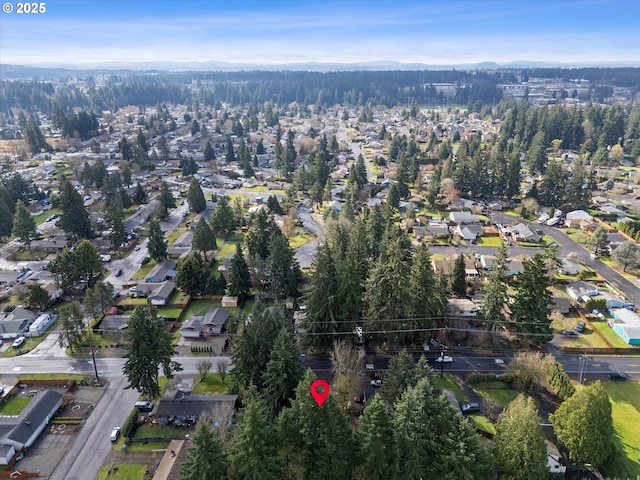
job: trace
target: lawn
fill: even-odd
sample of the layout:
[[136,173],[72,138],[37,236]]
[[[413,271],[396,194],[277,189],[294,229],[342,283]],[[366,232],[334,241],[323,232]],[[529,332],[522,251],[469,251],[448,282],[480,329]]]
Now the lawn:
[[208,310],[217,308],[221,306],[220,300],[196,300],[192,301],[188,307],[183,311],[183,319],[187,319],[194,315],[205,315]]
[[601,320],[589,319],[594,328],[598,330],[615,348],[632,348],[630,345],[623,341],[621,337],[614,332],[608,325],[605,320]]
[[226,258],[235,253],[236,249],[236,244],[244,242],[244,234],[240,232],[234,232],[225,239],[217,239],[218,245],[218,249],[216,252],[216,257],[222,261]]
[[620,382],[604,381],[603,386],[609,395],[612,405],[612,413],[615,433],[614,434],[614,442],[619,450],[623,453],[627,460],[626,464],[628,472],[635,478],[640,475],[640,436],[637,429],[640,424],[640,383],[628,381],[624,382]]
[[[227,392],[231,386],[231,379],[229,373],[225,377],[225,383],[222,382],[218,373],[207,373],[203,381],[198,378],[193,388],[193,394],[197,395],[208,394],[223,394]],[[212,370],[216,370],[216,364],[215,359],[212,362]]]
[[46,374],[23,374],[18,377],[19,380],[75,380],[79,382],[84,379],[84,375],[75,375],[63,373],[50,373]]
[[144,480],[145,476],[145,464],[111,464],[109,465],[103,465],[100,470],[95,480]]
[[176,290],[172,295],[168,302],[168,304],[173,305],[179,305],[186,306],[189,302],[190,298],[189,295],[187,295],[183,293],[178,290]]
[[[161,442],[152,442],[148,443],[140,442],[133,442],[128,445],[126,451],[132,453],[150,453],[156,450],[165,450],[168,448],[170,441],[168,440]],[[128,480],[130,479],[126,477],[121,478]]]
[[145,265],[141,266],[139,270],[132,276],[132,280],[141,280],[147,277],[147,276],[155,265],[157,263],[153,260],[151,260]]
[[166,318],[167,319],[175,320],[179,319],[181,314],[183,310],[181,309],[169,309],[162,308],[158,309],[158,316],[162,316]]
[[289,244],[291,248],[292,249],[296,249],[309,242],[315,238],[315,236],[311,234],[303,234],[301,235],[297,235],[289,239]]
[[167,241],[169,246],[173,246],[174,244],[178,239],[182,235],[188,231],[188,229],[186,228],[179,227],[174,230],[167,235]]
[[148,303],[147,299],[145,298],[126,298],[119,301],[117,305],[126,306],[132,306],[147,305]]
[[502,241],[500,237],[498,236],[489,236],[485,237],[480,237],[477,242],[478,247],[479,246],[488,247],[499,247],[502,245]]
[[155,425],[146,424],[140,426],[136,431],[134,438],[144,439],[145,438],[155,438],[178,439],[184,438],[185,433],[185,429],[170,427],[171,426]]
[[495,435],[496,433],[495,425],[488,420],[484,415],[474,415],[468,417],[476,429]]
[[453,392],[456,398],[459,402],[463,402],[468,399],[466,395],[462,389],[456,381],[455,377],[450,374],[444,374],[442,380],[440,377],[440,373],[436,371],[436,379],[434,383],[434,388],[436,389],[449,390]]
[[518,392],[512,389],[506,388],[502,382],[496,382],[491,382],[474,385],[473,390],[484,398],[491,398],[497,403],[504,408],[506,408],[510,402],[517,398]]
[[13,397],[0,407],[0,415],[19,415],[28,404],[30,403],[31,399],[30,397]]

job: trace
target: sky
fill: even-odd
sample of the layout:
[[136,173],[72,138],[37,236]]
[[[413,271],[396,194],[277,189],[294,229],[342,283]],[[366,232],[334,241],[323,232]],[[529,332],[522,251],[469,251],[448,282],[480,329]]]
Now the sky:
[[261,0],[47,0],[44,13],[17,14],[18,2],[0,0],[0,64],[82,66],[109,64],[127,65],[137,62],[199,62],[212,61],[271,65],[303,62],[344,63],[391,61],[437,65],[451,65],[484,62],[536,61],[571,64],[624,63],[640,66],[640,1],[594,0],[472,0],[401,0],[379,1]]

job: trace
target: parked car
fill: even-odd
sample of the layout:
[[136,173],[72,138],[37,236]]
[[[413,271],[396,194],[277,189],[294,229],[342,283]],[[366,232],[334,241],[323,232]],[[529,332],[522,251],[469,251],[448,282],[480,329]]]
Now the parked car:
[[575,327],[574,329],[579,333],[583,333],[586,326],[586,324],[584,321],[580,321]]
[[626,380],[626,378],[627,378],[625,374],[620,372],[612,372],[608,374],[608,375],[611,380]]
[[118,277],[122,275],[123,271],[122,269],[118,269],[115,274],[115,277]]
[[115,427],[112,431],[110,437],[111,442],[116,442],[120,434],[121,427]]
[[136,245],[134,249],[135,251],[139,251],[141,248],[141,246],[140,245]]
[[375,379],[370,381],[370,385],[376,387],[381,387],[382,385],[382,380],[378,379]]
[[475,413],[480,411],[480,405],[477,403],[474,402],[470,403],[464,403],[460,405],[460,410],[461,408],[462,413],[466,414],[471,413]]
[[562,332],[564,336],[576,336],[578,335],[576,331],[574,330],[567,329]]
[[440,356],[436,358],[436,362],[445,363],[449,363],[453,362],[453,358],[450,356]]
[[150,412],[154,407],[154,403],[147,401],[140,401],[135,403],[135,407],[141,412]]
[[12,345],[12,348],[17,349],[19,348],[25,343],[26,339],[24,336],[18,336],[14,341]]
[[364,400],[365,396],[364,392],[360,392],[355,395],[353,401],[358,404],[360,404],[364,403]]

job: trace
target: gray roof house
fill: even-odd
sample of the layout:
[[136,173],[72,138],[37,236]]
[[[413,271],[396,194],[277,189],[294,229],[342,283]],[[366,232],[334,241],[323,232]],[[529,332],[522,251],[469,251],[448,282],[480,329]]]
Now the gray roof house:
[[157,286],[147,297],[148,301],[153,305],[159,306],[166,305],[169,301],[172,295],[175,290],[175,283],[172,281],[165,281]]
[[586,297],[592,297],[597,295],[600,293],[597,287],[593,285],[583,281],[579,281],[570,284],[565,287],[566,291],[572,299],[577,300],[582,300]]
[[520,223],[512,227],[512,236],[514,236],[514,239],[518,241],[530,242],[534,242],[536,243],[540,241],[540,236],[537,234],[531,231],[527,225]]
[[29,327],[35,316],[32,312],[21,307],[17,307],[11,312],[7,314],[0,314],[0,338],[8,339],[9,338],[14,338],[28,331]]
[[184,324],[179,333],[185,338],[197,338],[211,336],[209,335],[221,334],[229,318],[230,314],[229,310],[222,308],[215,308],[217,309],[210,310],[203,316],[191,316]]
[[145,279],[145,283],[159,283],[163,282],[167,280],[171,280],[175,278],[177,274],[176,263],[170,260],[166,260],[159,263],[154,266]]
[[47,390],[42,393],[37,395],[17,417],[0,417],[0,431],[4,432],[8,430],[7,434],[0,438],[0,444],[13,446],[17,452],[24,448],[29,448],[34,442],[47,425],[55,413],[61,405],[64,397],[62,393],[52,390]]
[[453,298],[447,300],[447,312],[450,316],[459,317],[473,317],[477,316],[477,305],[472,301],[468,299],[464,298]]
[[467,212],[451,212],[449,215],[449,220],[457,224],[471,224],[480,222],[480,216]]

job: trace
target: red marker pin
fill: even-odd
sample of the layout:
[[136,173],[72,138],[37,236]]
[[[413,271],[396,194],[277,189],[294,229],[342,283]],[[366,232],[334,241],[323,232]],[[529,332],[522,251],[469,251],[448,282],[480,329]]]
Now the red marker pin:
[[[310,391],[311,394],[314,399],[319,407],[321,408],[329,394],[330,390],[329,384],[323,380],[316,380],[311,384]],[[323,391],[318,393],[318,387],[322,387]]]

